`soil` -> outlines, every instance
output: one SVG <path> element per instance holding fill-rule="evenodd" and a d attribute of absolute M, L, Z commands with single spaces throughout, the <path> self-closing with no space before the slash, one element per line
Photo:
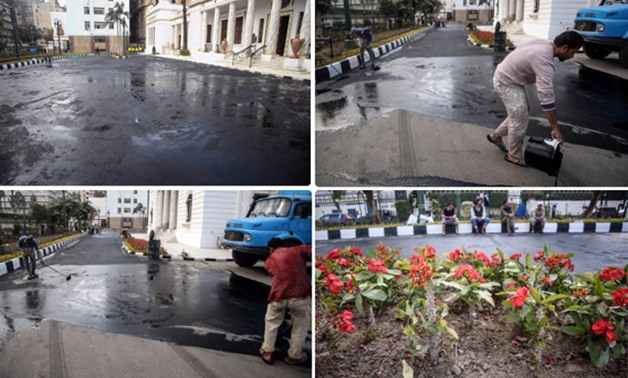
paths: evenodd
<path fill-rule="evenodd" d="M 620 360 L 610 362 L 603 368 L 596 368 L 590 360 L 584 343 L 562 333 L 554 333 L 554 338 L 543 352 L 543 364 L 540 373 L 536 374 L 532 358 L 533 349 L 525 332 L 515 325 L 504 323 L 505 312 L 503 308 L 478 310 L 471 327 L 468 308 L 464 304 L 452 309 L 446 319 L 449 326 L 453 327 L 459 335 L 458 342 L 448 335 L 443 337 L 440 344 L 440 356 L 437 361 L 430 360 L 429 356 L 420 359 L 408 353 L 413 347 L 410 339 L 403 334 L 404 321 L 394 319 L 395 308 L 389 309 L 376 318 L 374 330 L 375 337 L 368 337 L 365 331 L 367 324 L 367 315 L 354 313 L 353 323 L 357 326 L 353 332 L 343 334 L 330 348 L 330 342 L 319 332 L 316 337 L 316 377 L 402 377 L 402 359 L 413 368 L 415 377 L 550 377 L 554 378 L 573 377 L 628 377 L 628 356 L 623 356 Z"/>

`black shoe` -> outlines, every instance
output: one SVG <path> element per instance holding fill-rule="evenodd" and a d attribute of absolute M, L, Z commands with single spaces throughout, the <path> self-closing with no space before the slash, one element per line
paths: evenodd
<path fill-rule="evenodd" d="M 381 69 L 379 66 L 374 66 L 373 69 L 373 71 L 377 71 Z"/>

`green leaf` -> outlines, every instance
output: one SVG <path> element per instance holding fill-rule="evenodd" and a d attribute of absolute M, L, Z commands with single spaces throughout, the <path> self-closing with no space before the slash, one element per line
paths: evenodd
<path fill-rule="evenodd" d="M 359 313 L 363 313 L 364 312 L 363 305 L 363 299 L 362 294 L 357 294 L 356 298 L 355 299 L 355 304 L 357 309 Z"/>
<path fill-rule="evenodd" d="M 453 339 L 459 340 L 459 337 L 456 331 L 452 328 L 448 326 L 445 326 L 445 330 L 453 337 L 455 338 Z"/>
<path fill-rule="evenodd" d="M 488 291 L 481 290 L 477 290 L 479 291 L 476 291 L 477 295 L 482 299 L 483 299 L 494 307 L 495 305 L 494 301 L 491 295 Z"/>
<path fill-rule="evenodd" d="M 595 284 L 594 289 L 596 293 L 598 296 L 602 296 L 604 293 L 604 285 L 598 280 Z"/>
<path fill-rule="evenodd" d="M 387 298 L 385 292 L 379 289 L 371 289 L 369 290 L 363 291 L 361 294 L 365 297 L 377 301 L 385 301 Z"/>
<path fill-rule="evenodd" d="M 544 304 L 551 303 L 559 299 L 565 298 L 569 296 L 568 295 L 562 294 L 554 294 L 544 299 L 541 303 L 542 304 Z"/>
<path fill-rule="evenodd" d="M 539 329 L 540 328 L 542 328 L 547 324 L 548 320 L 548 317 L 546 316 L 544 316 L 538 324 Z"/>
<path fill-rule="evenodd" d="M 405 360 L 402 360 L 402 374 L 403 378 L 413 378 L 414 376 L 414 372 L 413 370 L 408 364 Z"/>
<path fill-rule="evenodd" d="M 541 301 L 541 297 L 539 292 L 535 287 L 531 286 L 530 285 L 529 290 L 530 292 L 537 303 L 540 303 Z"/>
<path fill-rule="evenodd" d="M 517 312 L 510 312 L 505 318 L 506 323 L 515 323 L 519 322 L 521 318 L 519 316 Z"/>
<path fill-rule="evenodd" d="M 504 260 L 504 255 L 502 251 L 502 249 L 501 251 L 498 247 L 497 249 L 496 247 L 498 255 L 503 262 Z"/>
<path fill-rule="evenodd" d="M 415 332 L 413 327 L 409 325 L 408 325 L 404 328 L 403 333 L 403 334 L 407 336 L 412 338 L 412 337 L 416 335 L 416 332 Z"/>
<path fill-rule="evenodd" d="M 485 289 L 490 289 L 491 287 L 495 287 L 500 286 L 500 284 L 496 282 L 486 282 L 488 283 L 480 284 L 479 286 L 480 288 Z"/>
<path fill-rule="evenodd" d="M 524 305 L 519 312 L 519 316 L 522 320 L 524 318 L 530 313 L 531 309 L 529 306 Z"/>
<path fill-rule="evenodd" d="M 510 300 L 506 299 L 507 300 L 502 301 L 502 305 L 507 308 L 514 309 L 514 305 L 513 304 Z"/>
<path fill-rule="evenodd" d="M 355 277 L 358 282 L 368 280 L 375 276 L 375 273 L 370 272 L 366 271 L 361 271 L 363 272 L 359 272 Z"/>
<path fill-rule="evenodd" d="M 467 286 L 462 285 L 455 282 L 441 281 L 443 282 L 440 282 L 442 285 L 452 287 L 458 289 L 460 292 L 461 290 L 461 295 L 465 295 L 469 290 L 469 287 Z"/>
<path fill-rule="evenodd" d="M 531 258 L 530 254 L 526 254 L 526 268 L 529 268 L 531 262 Z"/>
<path fill-rule="evenodd" d="M 537 331 L 539 328 L 539 326 L 535 323 L 528 322 L 524 322 L 524 326 L 527 330 L 532 331 Z"/>
<path fill-rule="evenodd" d="M 394 276 L 402 274 L 403 273 L 399 270 L 393 269 L 388 269 L 387 273 L 393 277 L 390 278 L 394 278 Z"/>
<path fill-rule="evenodd" d="M 322 273 L 322 271 L 320 269 L 316 268 L 315 271 L 315 280 L 319 280 Z"/>
<path fill-rule="evenodd" d="M 565 326 L 561 328 L 563 332 L 569 335 L 575 336 L 576 335 L 585 335 L 586 333 L 583 329 L 577 326 Z"/>

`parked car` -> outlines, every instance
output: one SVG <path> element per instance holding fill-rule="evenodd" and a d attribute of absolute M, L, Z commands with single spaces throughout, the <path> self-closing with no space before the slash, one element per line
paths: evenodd
<path fill-rule="evenodd" d="M 344 213 L 333 213 L 331 214 L 327 214 L 318 219 L 321 220 L 324 226 L 328 226 L 339 225 L 344 226 L 353 225 L 357 222 L 353 218 L 348 215 Z"/>

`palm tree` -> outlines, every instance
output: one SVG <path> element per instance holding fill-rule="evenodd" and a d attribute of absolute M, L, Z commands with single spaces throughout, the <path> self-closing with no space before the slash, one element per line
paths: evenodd
<path fill-rule="evenodd" d="M 371 190 L 363 190 L 364 193 L 373 213 L 373 217 L 375 225 L 376 224 L 380 224 L 382 222 L 381 221 L 377 205 L 374 199 L 374 192 Z"/>
<path fill-rule="evenodd" d="M 127 20 L 129 16 L 129 12 L 124 11 L 124 4 L 121 2 L 116 2 L 114 8 L 110 9 L 105 18 L 105 22 L 109 25 L 116 25 L 116 29 L 118 40 L 118 54 L 124 54 L 124 48 L 121 44 L 120 35 L 120 27 L 124 28 L 123 29 L 123 34 L 125 33 L 127 24 Z"/>
<path fill-rule="evenodd" d="M 345 196 L 346 192 L 347 191 L 340 190 L 336 190 L 338 191 L 332 191 L 332 199 L 336 207 L 339 212 L 342 212 L 340 205 L 340 200 Z"/>

